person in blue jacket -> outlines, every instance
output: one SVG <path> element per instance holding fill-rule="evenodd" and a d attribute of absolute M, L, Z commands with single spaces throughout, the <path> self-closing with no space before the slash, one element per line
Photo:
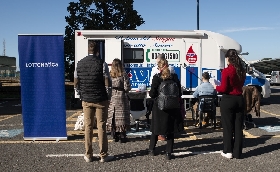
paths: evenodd
<path fill-rule="evenodd" d="M 209 82 L 210 76 L 208 72 L 204 72 L 202 75 L 202 81 L 201 85 L 197 86 L 194 93 L 193 92 L 193 97 L 196 98 L 200 97 L 198 96 L 207 95 L 217 95 L 217 91 L 215 90 L 213 85 Z M 207 114 L 207 115 L 204 120 L 202 124 L 204 125 L 208 125 L 207 124 L 209 120 L 209 115 L 211 114 Z M 202 106 L 204 106 L 200 103 L 201 104 L 195 103 L 197 104 L 193 106 L 198 106 L 199 111 L 200 111 Z"/>

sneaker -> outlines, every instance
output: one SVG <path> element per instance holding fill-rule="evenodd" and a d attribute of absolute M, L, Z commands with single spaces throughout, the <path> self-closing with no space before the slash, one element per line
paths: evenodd
<path fill-rule="evenodd" d="M 231 159 L 233 158 L 232 153 L 223 153 L 222 151 L 221 155 L 226 158 Z"/>
<path fill-rule="evenodd" d="M 114 158 L 114 156 L 111 156 L 109 155 L 105 157 L 101 157 L 100 163 L 101 162 L 108 162 L 113 160 Z"/>
<path fill-rule="evenodd" d="M 88 157 L 84 155 L 84 160 L 87 162 L 92 162 L 93 161 L 93 157 L 88 158 Z"/>

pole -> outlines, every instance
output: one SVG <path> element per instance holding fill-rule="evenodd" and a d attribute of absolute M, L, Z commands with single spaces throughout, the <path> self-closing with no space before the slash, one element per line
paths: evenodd
<path fill-rule="evenodd" d="M 199 0 L 197 0 L 197 30 L 199 30 Z"/>

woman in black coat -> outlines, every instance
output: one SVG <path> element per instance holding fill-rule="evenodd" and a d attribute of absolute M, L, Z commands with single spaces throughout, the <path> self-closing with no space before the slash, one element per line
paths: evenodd
<path fill-rule="evenodd" d="M 158 61 L 158 66 L 160 70 L 159 74 L 153 76 L 153 78 L 150 93 L 149 91 L 149 96 L 155 100 L 152 112 L 151 129 L 152 134 L 151 136 L 149 150 L 149 155 L 154 156 L 155 154 L 154 152 L 156 144 L 158 140 L 158 135 L 166 135 L 167 139 L 166 152 L 166 159 L 170 160 L 171 158 L 171 154 L 173 151 L 174 137 L 174 133 L 179 132 L 184 130 L 183 123 L 183 119 L 181 113 L 180 108 L 176 109 L 162 110 L 159 109 L 158 106 L 156 99 L 157 98 L 159 94 L 159 90 L 158 90 L 160 85 L 163 80 L 172 80 L 176 82 L 178 86 L 180 95 L 181 97 L 181 85 L 179 80 L 177 74 L 170 73 L 170 71 L 168 67 L 168 63 L 166 59 L 165 59 Z M 179 104 L 179 99 L 178 102 Z"/>

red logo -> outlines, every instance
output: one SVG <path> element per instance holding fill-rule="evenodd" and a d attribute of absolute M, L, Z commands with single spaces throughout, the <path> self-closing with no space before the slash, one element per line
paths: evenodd
<path fill-rule="evenodd" d="M 197 61 L 197 56 L 195 52 L 193 50 L 191 45 L 187 52 L 186 56 L 186 60 L 190 63 L 196 63 Z"/>
<path fill-rule="evenodd" d="M 130 71 L 128 74 L 129 79 L 130 78 L 132 78 L 132 75 Z"/>

